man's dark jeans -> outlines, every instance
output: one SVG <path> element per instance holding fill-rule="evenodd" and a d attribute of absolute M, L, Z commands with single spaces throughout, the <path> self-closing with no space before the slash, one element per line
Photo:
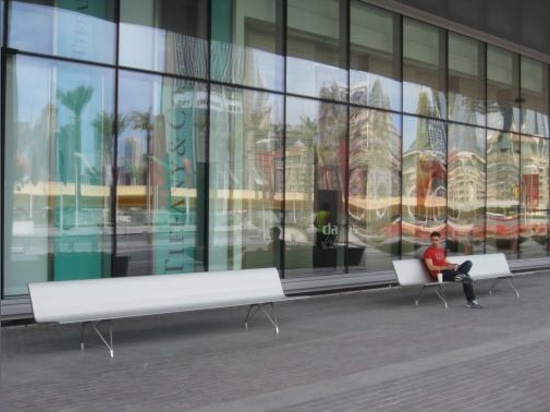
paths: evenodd
<path fill-rule="evenodd" d="M 473 265 L 471 261 L 468 260 L 459 265 L 459 267 L 455 270 L 447 269 L 441 271 L 443 276 L 443 281 L 454 281 L 455 277 L 460 274 L 466 275 L 468 277 L 462 283 L 464 291 L 465 296 L 468 302 L 476 299 L 474 289 L 472 284 L 472 280 L 469 275 L 469 271 L 470 271 Z"/>

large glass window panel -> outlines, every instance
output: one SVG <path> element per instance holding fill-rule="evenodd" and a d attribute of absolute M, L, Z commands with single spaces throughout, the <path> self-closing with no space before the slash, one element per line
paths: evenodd
<path fill-rule="evenodd" d="M 403 110 L 407 113 L 445 119 L 447 110 L 445 94 L 446 90 L 445 43 L 445 31 L 436 27 L 410 19 L 404 19 L 403 24 Z"/>
<path fill-rule="evenodd" d="M 350 119 L 349 164 L 349 195 L 348 208 L 349 230 L 349 250 L 348 263 L 350 271 L 356 270 L 378 271 L 391 269 L 391 259 L 400 255 L 401 225 L 401 117 L 389 112 L 356 108 L 351 108 Z M 370 251 L 367 256 L 364 252 L 367 247 Z"/>
<path fill-rule="evenodd" d="M 112 117 L 114 96 L 114 72 L 108 69 L 12 55 L 8 60 L 6 119 L 6 144 L 5 185 L 4 267 L 6 295 L 27 294 L 27 282 L 95 278 L 110 276 L 111 260 L 111 230 L 109 210 L 110 202 L 112 135 L 105 132 L 98 119 Z"/>
<path fill-rule="evenodd" d="M 447 150 L 447 142 L 446 131 L 444 122 L 432 119 L 404 116 L 403 123 L 402 191 L 403 195 L 402 206 L 403 210 L 402 225 L 402 255 L 413 255 L 415 250 L 419 247 L 428 245 L 430 232 L 436 230 L 442 233 L 442 239 L 446 239 L 445 223 L 447 214 L 446 209 L 447 189 L 446 185 L 447 175 L 447 166 L 446 162 Z"/>
<path fill-rule="evenodd" d="M 204 270 L 205 195 L 204 191 L 205 147 L 207 100 L 206 86 L 201 83 L 165 77 L 121 71 L 119 83 L 119 125 L 117 175 L 117 254 L 129 257 L 130 272 L 134 275 L 167 274 L 200 271 Z"/>
<path fill-rule="evenodd" d="M 282 43 L 283 32 L 282 15 L 282 0 L 213 0 L 212 5 L 212 29 L 211 52 L 212 57 L 211 78 L 218 81 L 241 84 L 264 89 L 283 90 L 284 65 Z"/>
<path fill-rule="evenodd" d="M 528 134 L 545 137 L 549 137 L 549 86 L 548 88 L 549 76 L 548 65 L 521 56 L 521 131 Z"/>
<path fill-rule="evenodd" d="M 209 172 L 210 182 L 209 219 L 209 242 L 208 253 L 210 270 L 237 269 L 244 267 L 281 267 L 281 258 L 284 242 L 281 217 L 283 181 L 282 137 L 283 125 L 283 96 L 214 85 L 211 90 L 210 143 L 210 155 Z"/>
<path fill-rule="evenodd" d="M 25 51 L 105 63 L 114 63 L 115 54 L 115 33 L 114 14 L 115 2 L 107 0 L 82 1 L 76 0 L 15 0 L 10 2 L 9 14 L 10 18 L 8 42 L 10 47 Z"/>
<path fill-rule="evenodd" d="M 121 65 L 155 71 L 203 78 L 207 76 L 208 47 L 207 42 L 207 2 L 200 0 L 142 0 L 138 2 L 134 0 L 121 0 L 120 9 L 120 52 L 119 60 Z"/>
<path fill-rule="evenodd" d="M 504 252 L 509 259 L 517 259 L 519 232 L 518 224 L 520 197 L 519 163 L 520 151 L 520 139 L 518 134 L 506 132 L 493 131 L 489 130 L 487 137 L 487 189 L 486 222 L 486 253 Z"/>
<path fill-rule="evenodd" d="M 448 65 L 449 119 L 455 121 L 484 127 L 486 122 L 485 86 L 485 48 L 482 42 L 450 32 L 448 42 Z"/>
<path fill-rule="evenodd" d="M 348 78 L 346 49 L 347 38 L 345 34 L 347 7 L 345 0 L 289 0 L 287 17 L 288 21 L 287 34 L 287 91 L 291 93 L 337 100 L 347 101 Z"/>
<path fill-rule="evenodd" d="M 401 111 L 401 91 L 400 24 L 399 16 L 368 5 L 361 1 L 354 0 L 351 5 L 350 50 L 350 101 L 355 104 L 366 105 L 379 108 Z"/>
<path fill-rule="evenodd" d="M 344 271 L 345 254 L 348 247 L 345 199 L 347 176 L 347 147 L 346 143 L 347 129 L 347 108 L 342 105 L 295 98 L 287 98 L 286 114 L 285 195 L 285 235 L 288 242 L 285 251 L 285 277 L 331 274 Z M 363 247 L 359 246 L 356 250 L 361 260 Z"/>
<path fill-rule="evenodd" d="M 549 188 L 549 140 L 541 138 L 521 136 L 521 192 L 519 237 L 520 241 L 520 256 L 523 258 L 548 256 L 548 232 Z"/>
<path fill-rule="evenodd" d="M 448 174 L 448 179 L 447 183 L 448 191 L 447 246 L 450 253 L 467 254 L 483 254 L 485 249 L 485 211 L 486 189 L 486 144 L 485 129 L 466 126 L 459 124 L 449 124 Z"/>
<path fill-rule="evenodd" d="M 519 131 L 519 106 L 520 102 L 519 85 L 519 59 L 517 54 L 492 46 L 488 45 L 487 48 L 487 126 L 491 128 L 508 131 Z"/>

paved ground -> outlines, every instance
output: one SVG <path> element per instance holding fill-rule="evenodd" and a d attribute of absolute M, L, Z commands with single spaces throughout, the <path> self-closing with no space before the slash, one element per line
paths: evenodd
<path fill-rule="evenodd" d="M 550 411 L 550 307 L 549 302 L 550 274 L 536 274 L 515 279 L 522 295 L 519 299 L 503 285 L 493 296 L 487 296 L 488 282 L 478 282 L 477 287 L 484 310 L 465 309 L 460 287 L 449 288 L 450 307 L 446 311 L 434 295 L 429 294 L 418 308 L 412 304 L 416 289 L 389 289 L 339 294 L 286 302 L 277 306 L 282 332 L 278 337 L 262 317 L 254 318 L 248 331 L 241 326 L 247 308 L 237 308 L 122 320 L 114 323 L 115 357 L 111 360 L 105 347 L 92 347 L 81 352 L 79 346 L 79 326 L 32 325 L 4 327 L 2 333 L 0 410 L 4 412 L 39 411 L 87 412 L 136 411 L 225 411 L 397 411 L 499 411 Z"/>

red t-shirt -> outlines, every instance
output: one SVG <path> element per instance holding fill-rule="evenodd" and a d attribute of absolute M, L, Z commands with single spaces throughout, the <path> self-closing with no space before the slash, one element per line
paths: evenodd
<path fill-rule="evenodd" d="M 447 264 L 446 256 L 444 248 L 430 246 L 426 250 L 423 255 L 424 260 L 428 259 L 432 260 L 433 265 L 438 266 L 446 266 Z M 432 276 L 437 279 L 437 274 L 441 271 L 430 271 Z"/>

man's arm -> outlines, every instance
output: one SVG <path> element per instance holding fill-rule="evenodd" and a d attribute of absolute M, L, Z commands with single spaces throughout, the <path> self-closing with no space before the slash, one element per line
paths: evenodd
<path fill-rule="evenodd" d="M 432 259 L 430 258 L 424 258 L 426 265 L 430 271 L 434 271 L 451 270 L 455 269 L 458 265 L 453 264 L 447 261 L 446 261 L 444 266 L 438 266 L 434 264 Z"/>

